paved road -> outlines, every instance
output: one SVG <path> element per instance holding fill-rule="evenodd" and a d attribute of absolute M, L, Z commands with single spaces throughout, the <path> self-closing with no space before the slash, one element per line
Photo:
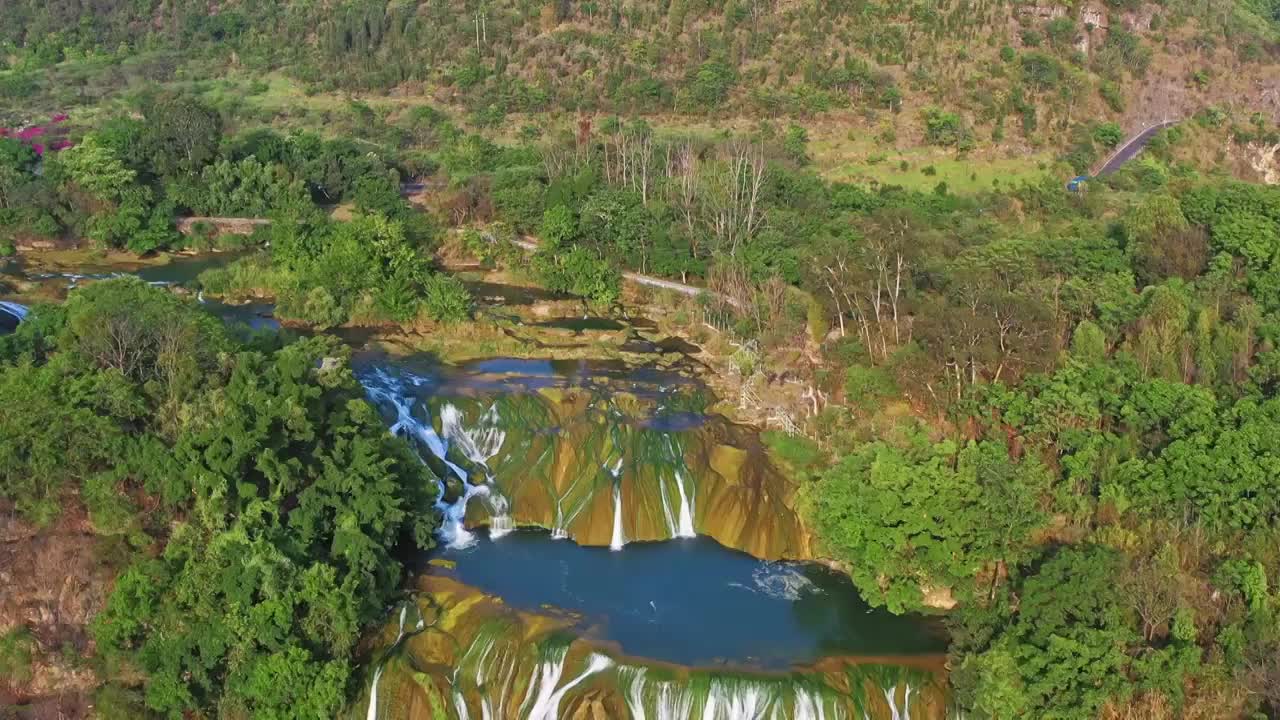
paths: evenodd
<path fill-rule="evenodd" d="M 1151 126 L 1143 130 L 1120 146 L 1112 153 L 1092 175 L 1096 177 L 1103 177 L 1115 171 L 1138 154 L 1156 133 L 1177 123 L 1176 121 L 1164 121 Z"/>

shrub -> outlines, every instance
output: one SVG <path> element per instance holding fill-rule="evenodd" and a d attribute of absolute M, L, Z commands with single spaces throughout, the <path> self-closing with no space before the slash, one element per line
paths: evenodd
<path fill-rule="evenodd" d="M 1120 87 L 1117 83 L 1110 81 L 1104 81 L 1099 87 L 1099 93 L 1108 106 L 1112 111 L 1117 113 L 1122 112 L 1125 108 L 1124 98 Z"/>
<path fill-rule="evenodd" d="M 969 149 L 972 145 L 972 133 L 963 119 L 959 114 L 932 107 L 924 110 L 924 117 L 926 128 L 926 140 L 931 144 L 962 149 Z"/>
<path fill-rule="evenodd" d="M 437 273 L 429 276 L 423 284 L 423 294 L 422 307 L 433 319 L 442 322 L 457 322 L 465 320 L 470 316 L 471 297 L 464 285 L 457 278 Z"/>
<path fill-rule="evenodd" d="M 1024 55 L 1021 61 L 1022 74 L 1024 82 L 1039 90 L 1048 90 L 1056 86 L 1061 78 L 1063 71 L 1061 64 L 1054 58 L 1044 53 L 1036 52 Z"/>
<path fill-rule="evenodd" d="M 868 367 L 856 365 L 847 369 L 844 387 L 847 402 L 852 406 L 868 412 L 886 399 L 896 395 L 898 391 L 895 383 L 889 372 L 882 368 Z"/>
<path fill-rule="evenodd" d="M 539 233 L 541 241 L 552 246 L 558 246 L 572 240 L 577 234 L 577 220 L 571 210 L 563 204 L 559 204 L 544 211 Z"/>
<path fill-rule="evenodd" d="M 1094 141 L 1107 148 L 1113 148 L 1123 140 L 1123 131 L 1117 123 L 1113 122 L 1105 122 L 1096 126 L 1092 135 Z"/>
<path fill-rule="evenodd" d="M 0 635 L 0 677 L 5 677 L 16 683 L 24 683 L 30 680 L 35 643 L 29 631 L 24 627 L 20 626 Z"/>
<path fill-rule="evenodd" d="M 310 289 L 306 294 L 301 307 L 298 312 L 299 318 L 314 326 L 318 329 L 325 329 L 342 323 L 346 315 L 342 308 L 326 287 L 318 286 Z"/>
<path fill-rule="evenodd" d="M 811 299 L 808 303 L 806 309 L 806 324 L 810 338 L 813 342 L 822 343 L 825 339 L 830 329 L 830 322 L 826 310 L 821 303 Z"/>
<path fill-rule="evenodd" d="M 606 260 L 584 247 L 575 247 L 566 252 L 544 247 L 534 254 L 532 262 L 535 274 L 541 283 L 553 291 L 566 292 L 581 296 L 599 304 L 610 304 L 616 301 L 620 294 L 620 276 L 617 270 Z"/>
<path fill-rule="evenodd" d="M 0 97 L 15 100 L 31 97 L 39 89 L 39 85 L 31 74 L 14 74 L 0 75 Z"/>

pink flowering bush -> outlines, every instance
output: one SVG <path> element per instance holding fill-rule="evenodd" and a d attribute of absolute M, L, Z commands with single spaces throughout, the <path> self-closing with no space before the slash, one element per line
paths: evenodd
<path fill-rule="evenodd" d="M 46 152 L 57 152 L 70 147 L 74 144 L 65 138 L 66 129 L 64 124 L 68 119 L 68 115 L 60 113 L 53 116 L 47 124 L 29 126 L 21 129 L 0 127 L 0 138 L 9 138 L 17 140 L 30 146 L 38 156 L 42 156 Z"/>

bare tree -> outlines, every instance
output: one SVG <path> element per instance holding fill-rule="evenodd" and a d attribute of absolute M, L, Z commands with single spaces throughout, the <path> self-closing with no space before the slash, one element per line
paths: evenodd
<path fill-rule="evenodd" d="M 1161 552 L 1138 559 L 1132 569 L 1120 580 L 1126 595 L 1142 620 L 1144 639 L 1149 642 L 1155 639 L 1158 633 L 1165 631 L 1177 612 L 1180 603 L 1178 566 L 1175 552 L 1170 544 L 1166 552 Z"/>
<path fill-rule="evenodd" d="M 763 213 L 760 204 L 760 195 L 763 185 L 765 165 L 763 148 L 758 144 L 736 139 L 724 148 L 725 157 L 705 178 L 705 209 L 707 220 L 718 249 L 735 258 L 741 249 L 762 227 Z"/>
<path fill-rule="evenodd" d="M 641 121 L 630 124 L 608 138 L 605 144 L 603 161 L 605 177 L 611 184 L 633 190 L 641 195 L 642 203 L 647 206 L 653 188 L 654 176 L 655 142 L 652 129 Z"/>
<path fill-rule="evenodd" d="M 691 141 L 686 140 L 676 145 L 668 145 L 667 150 L 667 172 L 673 182 L 668 183 L 669 193 L 669 201 L 679 214 L 683 222 L 691 247 L 691 252 L 695 257 L 699 255 L 698 239 L 699 235 L 695 227 L 698 217 L 698 188 L 699 166 L 698 156 Z"/>

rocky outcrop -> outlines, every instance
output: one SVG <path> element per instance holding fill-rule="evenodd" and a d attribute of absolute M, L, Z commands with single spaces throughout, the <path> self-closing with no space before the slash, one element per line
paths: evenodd
<path fill-rule="evenodd" d="M 1250 143 L 1247 147 L 1249 165 L 1258 175 L 1263 182 L 1273 185 L 1280 184 L 1280 144 L 1270 145 L 1262 143 Z"/>
<path fill-rule="evenodd" d="M 480 478 L 491 473 L 493 493 L 502 495 L 514 524 L 544 527 L 584 545 L 610 546 L 622 538 L 624 542 L 664 540 L 695 533 L 711 536 L 724 545 L 767 559 L 809 557 L 809 543 L 792 503 L 795 488 L 770 463 L 753 428 L 736 425 L 718 416 L 681 416 L 694 426 L 671 429 L 654 420 L 652 403 L 632 396 L 603 397 L 581 390 L 545 390 L 539 393 L 474 399 L 454 398 L 435 402 L 434 417 L 457 412 L 461 431 L 475 433 L 502 432 L 505 436 L 492 457 L 483 460 L 483 468 L 469 473 Z M 494 502 L 471 502 L 467 518 L 471 526 L 489 524 Z M 452 461 L 475 469 L 481 460 L 458 451 Z M 452 430 L 441 427 L 447 438 Z"/>
<path fill-rule="evenodd" d="M 175 219 L 175 227 L 177 231 L 185 235 L 190 235 L 202 226 L 212 228 L 218 234 L 250 235 L 259 228 L 270 225 L 270 219 L 257 218 L 203 217 L 183 217 Z"/>

